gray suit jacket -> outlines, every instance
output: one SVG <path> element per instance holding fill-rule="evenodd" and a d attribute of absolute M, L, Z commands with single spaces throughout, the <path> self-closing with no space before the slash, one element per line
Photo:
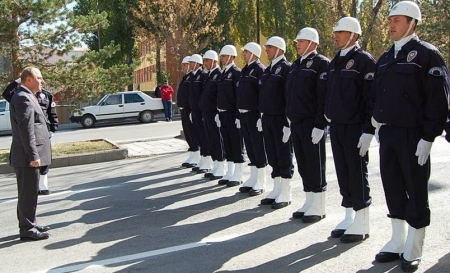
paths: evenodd
<path fill-rule="evenodd" d="M 40 159 L 41 166 L 51 165 L 51 147 L 50 136 L 48 130 L 48 122 L 37 100 L 32 92 L 20 86 L 13 96 L 10 105 L 10 116 L 12 131 L 12 143 L 10 151 L 10 165 L 13 167 L 29 167 L 29 163 L 34 160 Z"/>

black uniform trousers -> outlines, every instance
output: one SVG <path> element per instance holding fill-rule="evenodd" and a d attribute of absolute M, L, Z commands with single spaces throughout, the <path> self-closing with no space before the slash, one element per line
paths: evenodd
<path fill-rule="evenodd" d="M 430 175 L 430 157 L 422 167 L 418 163 L 418 158 L 415 154 L 417 145 L 421 138 L 422 132 L 421 128 L 414 128 L 398 127 L 387 125 L 382 125 L 379 131 L 380 149 L 380 172 L 386 200 L 389 211 L 389 217 L 401 219 L 407 221 L 409 225 L 417 229 L 430 225 L 430 211 L 428 201 L 428 183 Z"/>
<path fill-rule="evenodd" d="M 210 150 L 213 161 L 223 161 L 224 159 L 223 142 L 222 137 L 215 121 L 215 117 L 218 112 L 203 112 L 203 120 L 204 128 L 207 140 L 210 146 Z"/>
<path fill-rule="evenodd" d="M 189 147 L 188 151 L 194 152 L 199 150 L 199 141 L 194 131 L 194 128 L 189 116 L 191 112 L 190 109 L 184 108 L 180 110 L 182 125 L 184 135 L 187 143 Z"/>
<path fill-rule="evenodd" d="M 282 142 L 283 134 L 283 127 L 288 126 L 286 118 L 284 115 L 263 115 L 262 120 L 263 132 L 265 147 L 269 164 L 272 168 L 271 178 L 279 177 L 287 179 L 292 179 L 294 171 L 293 162 L 293 148 L 291 139 L 285 143 Z"/>
<path fill-rule="evenodd" d="M 362 158 L 359 154 L 359 149 L 357 146 L 362 133 L 363 124 L 337 124 L 332 122 L 330 126 L 330 134 L 331 144 L 338 182 L 341 194 L 343 199 L 341 205 L 346 208 L 352 208 L 356 211 L 368 207 L 371 203 L 370 190 L 368 182 L 368 178 L 367 165 L 369 160 L 368 153 Z"/>
<path fill-rule="evenodd" d="M 240 113 L 239 116 L 241 127 L 241 131 L 244 141 L 246 149 L 250 162 L 249 166 L 254 166 L 257 168 L 262 168 L 267 166 L 267 160 L 265 148 L 264 143 L 263 133 L 258 131 L 256 124 L 260 117 L 260 113 L 257 111 L 251 111 L 244 113 Z"/>
<path fill-rule="evenodd" d="M 223 139 L 224 149 L 225 153 L 225 157 L 228 161 L 236 163 L 244 163 L 243 148 L 243 141 L 240 130 L 237 128 L 235 123 L 236 119 L 236 113 L 233 111 L 223 111 L 219 112 L 219 116 L 221 123 L 220 131 Z"/>
<path fill-rule="evenodd" d="M 316 193 L 326 191 L 327 185 L 325 171 L 326 162 L 325 145 L 325 134 L 317 144 L 312 143 L 311 133 L 314 128 L 314 118 L 302 120 L 296 123 L 291 123 L 291 135 L 298 166 L 298 170 L 302 179 L 305 192 L 312 192 Z"/>
<path fill-rule="evenodd" d="M 201 111 L 193 110 L 191 111 L 192 117 L 192 121 L 195 133 L 197 136 L 199 140 L 200 152 L 201 156 L 211 156 L 210 151 L 203 124 L 203 120 L 202 113 Z"/>
<path fill-rule="evenodd" d="M 38 197 L 39 183 L 40 174 L 39 173 L 39 168 L 34 168 L 28 167 L 20 168 L 16 167 L 14 170 L 16 174 L 18 191 L 17 217 L 19 222 L 20 236 L 26 236 L 36 231 L 34 227 L 35 227 L 36 223 L 36 210 Z"/>

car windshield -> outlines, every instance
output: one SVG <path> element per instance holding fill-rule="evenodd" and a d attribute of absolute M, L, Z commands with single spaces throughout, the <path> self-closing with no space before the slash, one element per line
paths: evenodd
<path fill-rule="evenodd" d="M 110 95 L 106 95 L 102 97 L 95 105 L 99 105 L 97 106 L 103 105 L 101 104 L 105 101 L 103 100 L 107 100 L 105 99 Z"/>

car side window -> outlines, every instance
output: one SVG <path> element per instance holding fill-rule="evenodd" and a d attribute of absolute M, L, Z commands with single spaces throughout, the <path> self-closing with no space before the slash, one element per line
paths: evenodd
<path fill-rule="evenodd" d="M 144 99 L 142 98 L 137 94 L 124 94 L 125 103 L 135 103 L 144 102 Z"/>
<path fill-rule="evenodd" d="M 5 112 L 6 108 L 6 101 L 1 101 L 0 104 L 0 112 Z"/>
<path fill-rule="evenodd" d="M 122 104 L 122 95 L 120 94 L 116 94 L 118 95 L 110 95 L 105 101 L 104 105 L 113 105 Z"/>

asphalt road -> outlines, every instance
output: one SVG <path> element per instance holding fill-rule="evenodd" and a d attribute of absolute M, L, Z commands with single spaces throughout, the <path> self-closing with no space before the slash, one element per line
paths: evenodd
<path fill-rule="evenodd" d="M 59 143 L 72 142 L 96 139 L 101 139 L 106 138 L 115 142 L 128 142 L 138 140 L 158 138 L 164 138 L 176 136 L 180 134 L 181 126 L 181 121 L 166 122 L 159 119 L 159 121 L 145 124 L 136 122 L 136 123 L 102 125 L 87 129 L 82 128 L 80 124 L 66 124 L 62 125 L 60 130 L 53 136 L 52 143 Z M 9 149 L 11 144 L 12 135 L 2 135 L 0 138 L 0 149 Z"/>
<path fill-rule="evenodd" d="M 374 256 L 390 238 L 390 226 L 378 169 L 378 145 L 374 141 L 370 149 L 369 173 L 373 203 L 370 208 L 371 228 L 370 238 L 359 244 L 341 244 L 338 239 L 329 238 L 330 232 L 343 217 L 344 210 L 340 206 L 340 199 L 330 147 L 327 142 L 327 172 L 328 190 L 326 219 L 314 224 L 303 224 L 297 220 L 290 219 L 292 213 L 301 206 L 304 196 L 299 175 L 296 171 L 293 183 L 293 204 L 286 208 L 274 211 L 265 206 L 259 206 L 260 197 L 251 197 L 237 192 L 237 188 L 227 188 L 178 167 L 185 158 L 185 154 L 177 153 L 157 157 L 133 159 L 81 166 L 54 169 L 49 172 L 49 184 L 54 193 L 48 196 L 39 197 L 37 220 L 39 224 L 52 226 L 52 237 L 46 241 L 24 243 L 18 240 L 16 213 L 16 189 L 14 175 L 0 175 L 0 217 L 2 224 L 0 231 L 0 272 L 159 272 L 163 273 L 232 272 L 268 272 L 272 273 L 285 272 L 401 272 L 398 262 L 384 264 L 374 263 Z M 450 188 L 449 155 L 450 145 L 441 137 L 436 140 L 432 150 L 432 173 L 430 183 L 430 205 L 432 212 L 431 224 L 427 231 L 422 264 L 418 272 L 450 272 L 450 248 L 449 207 Z M 266 170 L 269 182 L 270 170 Z M 246 177 L 249 171 L 246 167 Z"/>

